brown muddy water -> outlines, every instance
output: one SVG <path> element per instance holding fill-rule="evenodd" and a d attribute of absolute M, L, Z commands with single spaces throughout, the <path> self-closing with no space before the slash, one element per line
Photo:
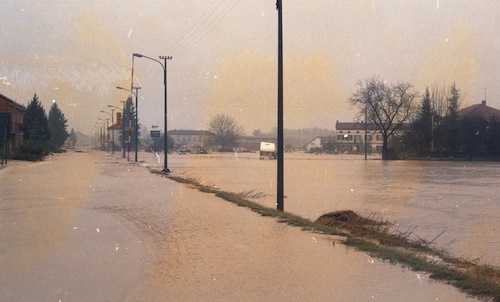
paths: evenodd
<path fill-rule="evenodd" d="M 398 265 L 392 265 L 349 248 L 340 243 L 341 238 L 312 233 L 280 223 L 269 217 L 264 217 L 216 197 L 152 173 L 140 165 L 128 164 L 124 158 L 100 152 L 68 153 L 50 157 L 44 162 L 0 170 L 0 301 L 405 301 L 476 301 L 448 285 L 433 281 L 425 272 L 408 270 Z M 286 160 L 287 180 L 285 209 L 313 219 L 322 212 L 345 207 L 341 202 L 354 202 L 355 198 L 344 199 L 359 190 L 345 179 L 334 180 L 332 160 L 299 155 Z M 173 174 L 196 177 L 203 181 L 237 192 L 253 190 L 268 195 L 256 200 L 273 206 L 275 161 L 259 161 L 250 154 L 238 155 L 181 156 L 176 154 L 170 157 Z M 158 165 L 155 155 L 140 153 L 141 165 Z M 376 211 L 373 203 L 358 201 L 363 212 Z M 366 163 L 353 160 L 338 161 L 360 167 Z M 375 161 L 365 164 L 377 167 L 387 167 L 383 162 Z M 341 191 L 339 185 L 342 180 L 348 192 Z M 298 170 L 312 168 L 308 173 Z M 386 203 L 383 208 L 396 207 Z M 373 208 L 363 208 L 364 202 Z"/>
<path fill-rule="evenodd" d="M 314 220 L 324 213 L 336 210 L 350 209 L 365 215 L 370 215 L 396 223 L 395 229 L 402 232 L 412 230 L 414 239 L 420 238 L 435 242 L 436 247 L 444 248 L 457 256 L 487 264 L 500 265 L 500 218 L 500 163 L 495 162 L 415 161 L 382 161 L 370 157 L 366 162 L 363 156 L 343 155 L 316 155 L 300 153 L 285 154 L 285 211 Z M 259 160 L 257 153 L 235 153 L 231 154 L 187 155 L 172 154 L 169 158 L 169 166 L 175 175 L 195 178 L 206 184 L 212 185 L 233 192 L 250 192 L 259 196 L 253 200 L 271 207 L 276 207 L 276 160 Z M 143 159 L 152 164 L 157 159 L 151 154 L 144 153 Z"/>
<path fill-rule="evenodd" d="M 137 189 L 130 193 L 127 203 L 134 203 L 131 208 L 140 209 L 142 222 L 146 220 L 156 228 L 163 230 L 155 240 L 159 245 L 157 268 L 152 274 L 162 296 L 176 297 L 179 301 L 475 301 L 451 286 L 434 281 L 425 272 L 408 270 L 398 265 L 392 265 L 349 248 L 340 243 L 341 238 L 312 233 L 280 223 L 273 218 L 263 217 L 245 208 L 238 207 L 211 194 L 203 193 L 179 183 L 175 190 L 166 189 L 172 181 L 156 176 L 154 181 L 141 177 L 140 183 L 148 182 L 154 185 L 156 197 L 163 190 L 167 200 L 157 200 L 148 207 L 140 199 L 145 199 L 146 189 Z M 220 154 L 203 156 L 171 154 L 169 164 L 174 175 L 196 178 L 201 181 L 234 192 L 251 191 L 269 195 L 256 200 L 274 206 L 273 196 L 274 182 L 273 173 L 276 161 L 260 161 L 248 155 Z M 141 165 L 162 168 L 154 154 L 142 153 L 139 158 Z M 309 183 L 305 182 L 287 193 L 286 205 L 291 203 L 290 192 L 299 192 Z M 311 205 L 318 196 L 313 194 L 306 199 Z"/>

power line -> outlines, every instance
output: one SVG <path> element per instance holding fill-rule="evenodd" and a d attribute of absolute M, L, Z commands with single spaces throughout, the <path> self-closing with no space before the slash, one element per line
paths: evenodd
<path fill-rule="evenodd" d="M 173 48 L 168 52 L 170 53 L 180 46 L 186 42 L 182 40 L 188 39 L 189 36 L 194 34 L 200 27 L 202 25 L 198 25 L 199 22 L 206 16 L 209 11 L 211 11 L 213 6 L 216 1 L 217 0 L 213 0 L 208 7 L 193 24 L 190 29 L 185 34 L 181 36 L 173 43 Z M 220 6 L 221 2 L 216 6 Z M 206 18 L 202 23 L 206 22 Z"/>
<path fill-rule="evenodd" d="M 215 8 L 208 17 L 204 18 L 200 25 L 196 27 L 185 35 L 182 37 L 186 37 L 183 42 L 176 44 L 170 51 L 170 53 L 176 52 L 176 56 L 182 53 L 197 43 L 209 34 L 233 9 L 241 0 L 237 0 L 232 3 L 226 3 L 218 13 L 214 16 L 216 10 L 220 8 L 224 1 L 219 2 Z M 207 9 L 197 21 L 202 19 L 210 9 L 213 5 L 215 0 Z"/>

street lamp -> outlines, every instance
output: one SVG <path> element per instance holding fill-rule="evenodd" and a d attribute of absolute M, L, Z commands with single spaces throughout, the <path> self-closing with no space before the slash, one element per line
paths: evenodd
<path fill-rule="evenodd" d="M 108 138 L 106 135 L 106 129 L 109 128 L 109 118 L 104 119 L 100 118 L 97 119 L 103 121 L 103 127 L 105 127 L 103 133 L 103 141 L 104 143 L 104 139 L 105 137 L 108 144 L 108 149 L 109 147 L 109 137 Z M 108 131 L 108 137 L 109 135 L 109 133 Z"/>
<path fill-rule="evenodd" d="M 107 105 L 108 107 L 117 109 L 121 111 L 121 115 L 122 117 L 121 121 L 122 127 L 122 150 L 123 152 L 122 157 L 125 158 L 125 129 L 124 120 L 123 118 L 124 112 L 123 108 L 120 108 L 116 106 L 111 105 Z"/>
<path fill-rule="evenodd" d="M 105 123 L 97 121 L 95 124 L 99 126 L 100 131 L 99 132 L 99 149 L 102 151 L 104 148 L 104 136 L 103 132 L 104 132 Z M 98 120 L 101 120 L 101 118 L 98 118 Z"/>
<path fill-rule="evenodd" d="M 138 160 L 138 89 L 142 88 L 140 87 L 134 87 L 132 88 L 136 90 L 135 93 L 131 90 L 119 86 L 115 87 L 118 89 L 125 90 L 135 95 L 135 162 L 139 161 Z"/>
<path fill-rule="evenodd" d="M 93 145 L 93 147 L 98 148 L 99 140 L 99 127 L 98 129 L 97 124 L 95 124 L 93 130 L 92 129 L 92 134 L 94 134 L 94 138 L 96 142 L 95 141 L 95 145 Z"/>
<path fill-rule="evenodd" d="M 170 169 L 169 171 L 168 166 L 167 159 L 168 161 L 167 136 L 167 60 L 171 60 L 173 58 L 170 56 L 159 56 L 159 58 L 164 60 L 163 64 L 158 60 L 152 58 L 138 53 L 133 53 L 133 57 L 143 58 L 143 57 L 159 63 L 162 66 L 164 74 L 164 167 L 162 171 L 166 173 L 170 173 Z"/>
<path fill-rule="evenodd" d="M 100 123 L 99 122 L 95 122 L 94 128 L 98 126 L 96 135 L 97 139 L 97 143 L 96 148 L 99 149 L 101 145 L 101 139 L 102 127 Z"/>
<path fill-rule="evenodd" d="M 111 113 L 101 110 L 100 112 L 108 114 L 111 116 L 111 123 L 112 121 L 111 127 L 115 126 L 114 125 L 113 111 L 116 109 L 111 109 Z M 111 132 L 112 130 L 112 145 L 111 150 L 112 148 L 112 154 L 114 154 L 114 131 L 112 128 Z M 108 130 L 108 137 L 109 135 L 109 128 Z"/>

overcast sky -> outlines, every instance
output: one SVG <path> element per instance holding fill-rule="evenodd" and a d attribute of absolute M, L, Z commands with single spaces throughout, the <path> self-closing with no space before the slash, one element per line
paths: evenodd
<path fill-rule="evenodd" d="M 267 131 L 276 126 L 277 72 L 277 13 L 275 0 L 88 0 L 84 1 L 60 0 L 1 0 L 2 20 L 0 30 L 0 93 L 26 105 L 36 92 L 47 111 L 54 99 L 68 119 L 69 127 L 87 133 L 91 132 L 98 118 L 109 117 L 99 110 L 109 110 L 108 105 L 120 106 L 129 94 L 115 86 L 131 87 L 132 53 L 137 52 L 156 59 L 161 55 L 174 56 L 168 63 L 168 129 L 207 129 L 209 120 L 218 113 L 228 114 L 236 119 L 250 135 L 255 128 Z M 356 88 L 356 82 L 377 75 L 392 83 L 409 82 L 420 92 L 433 85 L 448 86 L 455 82 L 463 95 L 462 106 L 481 102 L 487 93 L 488 105 L 500 109 L 500 2 L 495 0 L 381 0 L 377 1 L 359 0 L 283 0 L 284 36 L 284 120 L 286 128 L 320 127 L 334 129 L 336 121 L 354 121 L 357 111 L 347 103 Z M 139 85 L 139 119 L 144 126 L 163 125 L 163 70 L 159 63 L 143 58 L 134 58 L 134 86 Z"/>

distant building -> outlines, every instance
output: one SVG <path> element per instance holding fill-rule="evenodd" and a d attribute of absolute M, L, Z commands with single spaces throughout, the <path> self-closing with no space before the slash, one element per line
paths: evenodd
<path fill-rule="evenodd" d="M 215 135 L 212 132 L 203 130 L 168 130 L 167 135 L 173 139 L 175 145 L 174 148 L 187 147 L 191 148 L 198 147 L 204 147 L 210 145 Z"/>
<path fill-rule="evenodd" d="M 475 104 L 465 108 L 459 110 L 458 115 L 460 118 L 471 117 L 480 117 L 485 119 L 488 120 L 491 118 L 496 118 L 500 120 L 500 110 L 490 107 L 486 105 L 486 100 L 482 100 L 481 104 Z"/>
<path fill-rule="evenodd" d="M 337 141 L 336 137 L 332 136 L 317 136 L 308 143 L 306 147 L 306 151 L 310 153 L 334 151 L 335 150 L 331 150 L 332 148 L 335 149 L 335 148 Z"/>
<path fill-rule="evenodd" d="M 4 140 L 7 146 L 6 151 L 7 155 L 15 155 L 23 141 L 23 124 L 26 107 L 1 94 L 0 95 L 0 144 L 2 147 L 0 149 L 3 153 Z"/>
<path fill-rule="evenodd" d="M 366 140 L 368 148 L 368 152 L 381 152 L 383 144 L 383 137 L 375 123 L 353 122 L 337 122 L 336 124 L 337 138 L 337 144 L 338 152 L 343 153 L 347 152 L 354 153 L 362 152 L 364 150 L 365 142 L 365 130 L 366 132 Z"/>

